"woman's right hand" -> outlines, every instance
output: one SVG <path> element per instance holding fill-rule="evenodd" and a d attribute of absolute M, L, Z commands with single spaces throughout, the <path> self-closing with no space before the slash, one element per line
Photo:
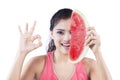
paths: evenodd
<path fill-rule="evenodd" d="M 20 39 L 19 48 L 19 52 L 27 55 L 28 53 L 37 48 L 41 46 L 42 45 L 40 35 L 38 35 L 38 34 L 34 36 L 32 35 L 34 31 L 36 23 L 35 21 L 34 23 L 30 30 L 28 32 L 28 23 L 26 23 L 26 27 L 24 32 L 22 31 L 20 26 L 19 25 Z M 37 43 L 34 43 L 35 40 L 37 40 Z"/>

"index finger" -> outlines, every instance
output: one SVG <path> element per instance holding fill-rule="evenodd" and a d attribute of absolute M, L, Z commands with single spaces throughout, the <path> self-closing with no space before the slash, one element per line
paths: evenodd
<path fill-rule="evenodd" d="M 30 34 L 33 34 L 36 24 L 36 21 L 34 21 L 34 23 L 31 29 L 30 30 Z"/>

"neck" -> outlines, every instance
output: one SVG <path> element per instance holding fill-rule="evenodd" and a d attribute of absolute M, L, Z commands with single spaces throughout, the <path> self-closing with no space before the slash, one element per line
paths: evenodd
<path fill-rule="evenodd" d="M 62 63 L 68 63 L 68 54 L 60 53 L 60 52 L 56 50 L 54 53 L 54 58 L 53 59 L 55 63 L 59 63 L 57 62 Z"/>

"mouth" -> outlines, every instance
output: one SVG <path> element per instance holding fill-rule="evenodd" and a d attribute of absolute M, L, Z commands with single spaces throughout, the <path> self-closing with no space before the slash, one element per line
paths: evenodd
<path fill-rule="evenodd" d="M 68 48 L 70 47 L 70 44 L 68 43 L 61 43 L 62 46 Z"/>

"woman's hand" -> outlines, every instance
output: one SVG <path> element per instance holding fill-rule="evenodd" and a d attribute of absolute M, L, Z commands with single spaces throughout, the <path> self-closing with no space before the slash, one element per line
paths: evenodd
<path fill-rule="evenodd" d="M 20 38 L 19 51 L 22 53 L 28 54 L 28 53 L 37 48 L 41 46 L 42 45 L 40 35 L 38 35 L 38 34 L 34 36 L 32 35 L 34 31 L 36 23 L 35 21 L 34 24 L 30 30 L 28 32 L 28 23 L 26 23 L 26 25 L 25 32 L 22 31 L 20 26 L 19 25 Z M 37 40 L 38 41 L 35 45 L 34 41 Z"/>
<path fill-rule="evenodd" d="M 95 52 L 99 51 L 100 47 L 101 42 L 100 44 L 100 38 L 98 34 L 96 32 L 94 27 L 88 27 L 87 30 L 86 42 L 86 46 L 87 44 L 91 49 L 93 52 L 93 53 L 97 53 Z"/>

